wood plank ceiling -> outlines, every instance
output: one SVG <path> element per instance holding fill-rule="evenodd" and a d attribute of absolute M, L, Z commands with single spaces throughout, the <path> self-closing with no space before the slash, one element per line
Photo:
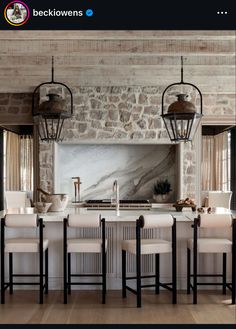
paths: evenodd
<path fill-rule="evenodd" d="M 55 55 L 55 79 L 72 87 L 81 86 L 101 86 L 144 85 L 163 86 L 180 80 L 180 56 L 184 55 L 184 81 L 196 84 L 203 93 L 220 93 L 235 94 L 235 31 L 0 31 L 0 92 L 31 92 L 39 83 L 50 80 L 51 71 L 51 56 Z"/>

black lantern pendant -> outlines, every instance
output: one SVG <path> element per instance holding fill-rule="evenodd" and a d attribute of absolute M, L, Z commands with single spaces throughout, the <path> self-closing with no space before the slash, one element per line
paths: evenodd
<path fill-rule="evenodd" d="M 72 117 L 73 111 L 73 96 L 71 91 L 69 87 L 62 83 L 54 81 L 54 59 L 52 56 L 52 78 L 50 82 L 42 83 L 35 88 L 33 93 L 32 104 L 32 112 L 34 119 L 34 121 L 37 127 L 40 139 L 43 141 L 51 142 L 52 141 L 58 142 L 62 140 L 61 134 L 63 126 L 64 120 Z M 46 96 L 50 98 L 43 102 L 36 108 L 36 97 L 39 92 L 39 88 L 44 85 L 48 85 L 61 86 L 68 92 L 70 97 L 68 106 L 66 107 L 65 101 L 58 94 L 50 93 Z"/>
<path fill-rule="evenodd" d="M 170 140 L 176 142 L 183 141 L 187 142 L 192 140 L 199 124 L 202 116 L 202 95 L 200 90 L 194 85 L 190 83 L 185 83 L 183 80 L 183 58 L 181 55 L 181 82 L 172 84 L 167 87 L 164 91 L 162 95 L 162 113 L 161 115 L 164 121 L 165 126 L 167 130 Z M 187 85 L 191 86 L 196 89 L 199 95 L 200 101 L 199 111 L 197 111 L 196 106 L 187 100 L 188 95 L 184 94 L 177 94 L 177 100 L 168 107 L 167 113 L 164 113 L 164 105 L 165 95 L 169 88 L 176 85 Z"/>

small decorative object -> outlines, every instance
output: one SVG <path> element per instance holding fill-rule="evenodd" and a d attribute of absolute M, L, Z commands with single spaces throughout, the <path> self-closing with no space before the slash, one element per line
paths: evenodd
<path fill-rule="evenodd" d="M 183 211 L 181 210 L 185 207 L 189 207 L 192 208 L 192 211 L 196 211 L 196 209 L 195 200 L 190 198 L 185 198 L 187 199 L 181 199 L 176 201 L 176 203 L 172 206 L 176 208 L 176 211 Z"/>
<path fill-rule="evenodd" d="M 215 209 L 210 207 L 206 208 L 208 207 L 199 207 L 201 208 L 197 208 L 197 211 L 200 213 L 206 213 L 210 214 L 215 212 Z"/>
<path fill-rule="evenodd" d="M 58 212 L 63 211 L 65 210 L 68 203 L 69 198 L 67 194 L 51 194 L 45 191 L 40 188 L 36 189 L 41 192 L 41 201 L 51 203 L 50 209 L 48 210 L 54 212 L 52 211 Z"/>
<path fill-rule="evenodd" d="M 172 191 L 170 181 L 169 183 L 168 179 L 159 179 L 154 185 L 154 196 L 156 200 L 160 202 L 165 200 L 168 193 Z"/>
<path fill-rule="evenodd" d="M 35 202 L 34 205 L 38 213 L 47 213 L 47 212 L 52 204 L 53 203 L 39 202 Z"/>
<path fill-rule="evenodd" d="M 210 207 L 208 207 L 207 212 L 209 214 L 211 214 L 213 211 L 214 210 Z"/>
<path fill-rule="evenodd" d="M 204 208 L 202 207 L 198 208 L 197 209 L 198 213 L 204 213 Z"/>

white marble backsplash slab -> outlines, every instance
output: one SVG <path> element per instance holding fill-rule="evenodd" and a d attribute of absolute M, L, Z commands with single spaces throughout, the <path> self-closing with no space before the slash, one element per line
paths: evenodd
<path fill-rule="evenodd" d="M 156 180 L 161 177 L 166 178 L 171 182 L 171 186 L 173 190 L 170 195 L 168 201 L 175 201 L 177 174 L 176 145 L 140 145 L 114 144 L 110 145 L 104 144 L 97 145 L 93 144 L 59 144 L 56 149 L 55 160 L 55 177 L 54 188 L 55 193 L 68 193 L 71 201 L 74 197 L 74 187 L 72 177 L 76 176 L 80 176 L 82 182 L 80 196 L 80 200 L 95 199 L 109 199 L 113 196 L 112 187 L 114 180 L 117 179 L 120 187 L 120 199 L 152 199 L 153 195 L 153 186 Z"/>

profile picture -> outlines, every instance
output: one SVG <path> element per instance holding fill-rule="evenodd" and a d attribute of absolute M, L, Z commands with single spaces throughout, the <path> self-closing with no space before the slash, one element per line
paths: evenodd
<path fill-rule="evenodd" d="M 26 23 L 29 17 L 29 13 L 30 14 L 28 6 L 24 3 L 20 1 L 11 1 L 5 8 L 5 9 L 4 13 L 6 21 L 10 24 L 14 26 L 18 26 L 22 25 Z"/>

